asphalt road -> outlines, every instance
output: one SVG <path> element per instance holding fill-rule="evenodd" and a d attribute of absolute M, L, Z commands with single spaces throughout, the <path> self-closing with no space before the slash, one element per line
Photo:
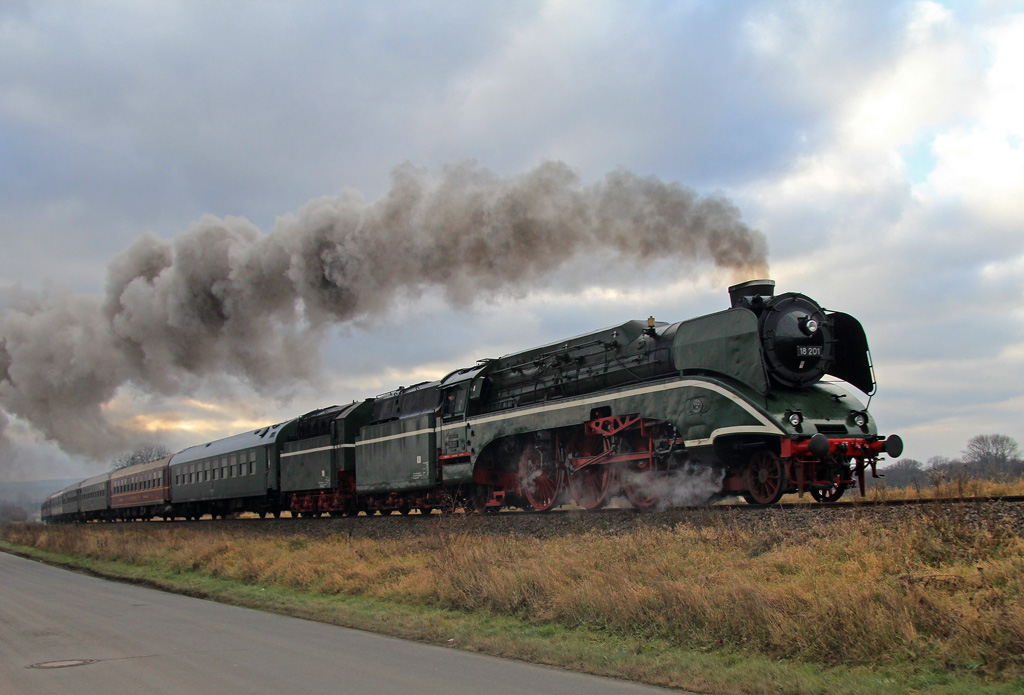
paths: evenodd
<path fill-rule="evenodd" d="M 547 693 L 562 695 L 636 695 L 675 692 L 423 644 L 191 598 L 85 576 L 0 552 L 0 695 L 147 695 L 201 693 L 252 695 L 268 694 L 439 695 L 524 695 Z"/>

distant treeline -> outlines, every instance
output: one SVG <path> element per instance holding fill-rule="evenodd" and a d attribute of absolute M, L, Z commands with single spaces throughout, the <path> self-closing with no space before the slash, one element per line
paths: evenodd
<path fill-rule="evenodd" d="M 998 482 L 1006 482 L 1024 477 L 1024 460 L 1021 456 L 1018 444 L 1013 438 L 1000 434 L 989 434 L 972 437 L 959 458 L 933 457 L 925 464 L 912 458 L 902 459 L 879 470 L 884 476 L 882 482 L 889 488 L 925 487 L 947 481 L 977 479 Z"/>
<path fill-rule="evenodd" d="M 29 519 L 29 513 L 22 504 L 11 502 L 4 500 L 0 500 L 0 523 L 17 522 L 25 521 Z"/>

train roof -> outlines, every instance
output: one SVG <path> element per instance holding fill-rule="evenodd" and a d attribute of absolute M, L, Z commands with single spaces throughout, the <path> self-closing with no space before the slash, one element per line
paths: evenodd
<path fill-rule="evenodd" d="M 341 419 L 346 418 L 355 410 L 366 403 L 368 399 L 354 401 L 350 404 L 344 406 L 340 406 L 341 410 L 337 415 L 335 419 Z"/>
<path fill-rule="evenodd" d="M 489 368 L 490 364 L 494 360 L 485 360 L 472 367 L 460 369 L 450 373 L 441 380 L 441 384 L 445 387 L 473 379 Z"/>
<path fill-rule="evenodd" d="M 155 460 L 143 463 L 131 465 L 114 471 L 111 475 L 111 480 L 117 480 L 132 475 L 146 472 L 161 468 L 167 465 L 172 456 L 169 455 Z"/>
<path fill-rule="evenodd" d="M 172 456 L 170 462 L 171 466 L 187 463 L 215 456 L 233 453 L 243 450 L 275 443 L 287 432 L 291 429 L 287 426 L 298 421 L 294 419 L 280 423 L 188 448 Z"/>
<path fill-rule="evenodd" d="M 508 366 L 526 364 L 540 357 L 573 349 L 598 341 L 608 343 L 615 341 L 621 344 L 627 344 L 638 338 L 647 326 L 647 321 L 631 320 L 617 325 L 610 326 L 594 331 L 506 355 L 492 361 L 499 369 Z M 655 322 L 655 328 L 663 328 L 671 324 L 663 322 Z"/>
<path fill-rule="evenodd" d="M 348 404 L 342 405 L 334 405 L 308 412 L 299 417 L 298 421 L 310 420 L 318 418 L 327 417 L 331 419 L 342 419 L 349 416 L 352 411 L 363 405 L 370 398 L 362 400 L 356 400 Z"/>
<path fill-rule="evenodd" d="M 88 478 L 81 482 L 82 487 L 89 486 L 105 482 L 111 477 L 111 472 L 106 472 L 101 474 Z"/>

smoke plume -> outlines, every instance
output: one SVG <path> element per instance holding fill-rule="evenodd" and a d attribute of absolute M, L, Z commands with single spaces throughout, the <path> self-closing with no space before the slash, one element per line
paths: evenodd
<path fill-rule="evenodd" d="M 170 241 L 145 233 L 111 261 L 103 299 L 56 290 L 41 294 L 7 290 L 0 309 L 0 404 L 3 410 L 28 421 L 68 451 L 99 457 L 125 448 L 129 436 L 106 419 L 103 409 L 124 383 L 159 394 L 183 393 L 210 374 L 231 374 L 266 392 L 314 375 L 319 362 L 319 344 L 326 328 L 385 311 L 396 297 L 438 287 L 454 305 L 526 286 L 533 279 L 549 275 L 566 260 L 598 248 L 639 260 L 670 257 L 708 263 L 749 276 L 766 274 L 766 245 L 763 236 L 742 223 L 737 208 L 722 197 L 701 197 L 685 187 L 620 170 L 587 187 L 564 163 L 546 163 L 524 174 L 502 178 L 469 161 L 445 167 L 436 175 L 407 164 L 393 170 L 391 189 L 372 203 L 353 191 L 314 200 L 277 222 L 266 235 L 243 218 L 206 216 Z"/>

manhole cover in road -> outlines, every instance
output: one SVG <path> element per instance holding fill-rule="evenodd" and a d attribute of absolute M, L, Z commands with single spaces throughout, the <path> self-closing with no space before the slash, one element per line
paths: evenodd
<path fill-rule="evenodd" d="M 88 659 L 75 659 L 73 660 L 64 660 L 38 663 L 30 665 L 28 668 L 45 669 L 66 668 L 91 664 L 96 662 L 96 660 Z"/>

